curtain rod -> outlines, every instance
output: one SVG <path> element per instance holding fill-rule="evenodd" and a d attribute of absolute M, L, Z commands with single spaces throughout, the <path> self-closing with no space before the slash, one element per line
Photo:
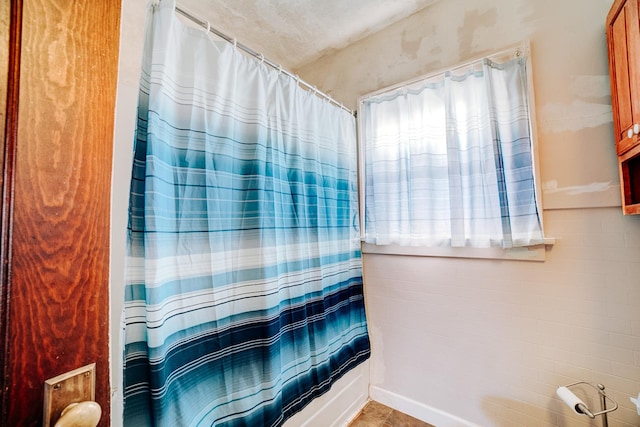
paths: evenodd
<path fill-rule="evenodd" d="M 474 66 L 482 63 L 485 59 L 496 60 L 499 58 L 509 57 L 512 59 L 523 56 L 529 58 L 531 49 L 529 40 L 528 39 L 516 44 L 515 44 L 489 55 L 481 56 L 450 67 L 446 67 L 406 81 L 391 85 L 361 96 L 358 101 L 358 105 L 366 101 L 397 90 L 403 87 L 412 85 L 424 82 L 432 78 L 443 75 L 446 71 L 456 71 Z"/>
<path fill-rule="evenodd" d="M 176 4 L 175 11 L 195 23 L 203 27 L 217 36 L 239 48 L 250 55 L 256 58 L 275 69 L 296 80 L 298 84 L 319 96 L 326 99 L 331 103 L 355 116 L 355 112 L 333 98 L 329 95 L 319 90 L 314 86 L 301 79 L 296 75 L 282 68 L 282 66 L 271 61 L 265 58 L 263 54 L 256 52 L 247 46 L 238 42 L 235 38 L 231 37 L 212 27 L 208 20 L 202 20 L 196 17 L 189 12 L 177 5 Z"/>

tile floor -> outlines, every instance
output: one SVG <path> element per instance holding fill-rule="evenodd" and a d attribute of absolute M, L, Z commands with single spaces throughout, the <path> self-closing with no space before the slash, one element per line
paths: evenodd
<path fill-rule="evenodd" d="M 419 420 L 374 401 L 370 401 L 362 410 L 358 416 L 348 427 L 436 427 Z"/>

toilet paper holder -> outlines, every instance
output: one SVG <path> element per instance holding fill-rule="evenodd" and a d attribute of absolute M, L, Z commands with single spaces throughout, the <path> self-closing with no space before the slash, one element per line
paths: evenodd
<path fill-rule="evenodd" d="M 559 387 L 556 392 L 559 397 L 571 408 L 577 413 L 586 415 L 593 420 L 597 416 L 603 415 L 603 427 L 608 427 L 607 413 L 614 411 L 618 408 L 618 403 L 605 393 L 605 386 L 601 384 L 595 385 L 591 383 L 583 381 L 579 381 L 574 383 Z M 573 393 L 570 388 L 583 384 L 587 385 L 595 389 L 598 393 L 601 405 L 601 410 L 598 412 L 591 411 L 588 406 Z M 610 408 L 607 408 L 607 399 L 612 402 L 614 406 Z"/>

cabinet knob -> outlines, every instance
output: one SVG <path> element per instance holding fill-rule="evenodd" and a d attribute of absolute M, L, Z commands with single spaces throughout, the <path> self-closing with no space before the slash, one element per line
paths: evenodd
<path fill-rule="evenodd" d="M 633 129 L 629 128 L 627 132 L 627 136 L 630 140 L 630 138 L 633 138 Z"/>
<path fill-rule="evenodd" d="M 636 124 L 638 123 L 634 124 L 633 128 L 633 132 L 636 136 L 637 135 L 640 133 L 640 124 Z"/>

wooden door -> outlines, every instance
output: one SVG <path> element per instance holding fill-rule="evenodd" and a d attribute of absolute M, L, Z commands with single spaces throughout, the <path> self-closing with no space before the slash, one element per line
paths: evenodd
<path fill-rule="evenodd" d="M 13 42 L 14 51 L 20 53 L 19 82 L 13 80 L 8 87 L 15 92 L 19 86 L 17 128 L 15 120 L 6 125 L 15 127 L 14 152 L 8 146 L 4 170 L 13 190 L 5 201 L 7 226 L 5 232 L 7 250 L 3 255 L 7 268 L 3 289 L 5 344 L 3 354 L 4 386 L 2 426 L 42 426 L 44 380 L 93 362 L 97 363 L 96 400 L 104 409 L 100 426 L 109 426 L 110 395 L 109 374 L 109 265 L 111 165 L 119 38 L 120 0 L 11 0 L 12 11 L 21 10 L 21 39 Z"/>

